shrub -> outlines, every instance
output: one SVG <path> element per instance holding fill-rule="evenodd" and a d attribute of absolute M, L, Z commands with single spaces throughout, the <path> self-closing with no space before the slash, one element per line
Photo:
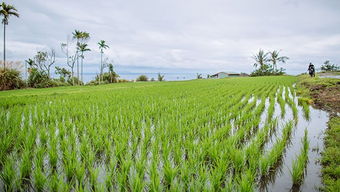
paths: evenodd
<path fill-rule="evenodd" d="M 262 66 L 258 69 L 257 69 L 250 74 L 250 76 L 254 77 L 257 76 L 265 76 L 280 75 L 284 75 L 285 73 L 283 68 L 278 69 L 280 70 L 274 69 L 273 70 L 272 66 L 266 64 Z"/>
<path fill-rule="evenodd" d="M 164 75 L 161 75 L 159 72 L 158 74 L 158 81 L 164 81 Z"/>
<path fill-rule="evenodd" d="M 321 65 L 321 70 L 324 72 L 332 71 L 336 71 L 340 70 L 340 67 L 334 64 L 331 64 L 329 60 L 327 60 L 327 62 L 326 60 L 322 66 Z"/>
<path fill-rule="evenodd" d="M 31 68 L 29 69 L 28 86 L 31 87 L 38 88 L 53 87 L 53 83 L 46 73 L 42 71 L 40 71 L 36 68 Z"/>
<path fill-rule="evenodd" d="M 118 79 L 119 84 L 120 83 L 131 82 L 131 81 L 124 79 Z"/>
<path fill-rule="evenodd" d="M 68 82 L 69 85 L 83 85 L 84 83 L 76 77 L 73 77 L 69 78 L 67 82 Z"/>
<path fill-rule="evenodd" d="M 148 77 L 145 75 L 141 75 L 135 80 L 140 81 L 148 81 Z"/>
<path fill-rule="evenodd" d="M 52 81 L 51 85 L 52 84 L 54 86 L 59 86 L 57 87 L 62 86 L 68 86 L 72 84 L 70 84 L 67 82 L 66 82 L 62 79 L 54 79 L 50 81 Z"/>
<path fill-rule="evenodd" d="M 24 87 L 24 82 L 21 78 L 20 76 L 20 72 L 18 70 L 12 69 L 0 69 L 0 90 L 18 89 Z"/>
<path fill-rule="evenodd" d="M 117 83 L 118 81 L 118 79 L 119 75 L 114 72 L 107 72 L 103 73 L 100 77 L 100 75 L 97 75 L 95 81 L 100 81 L 99 77 L 100 78 L 101 76 L 101 81 L 103 81 L 103 83 Z"/>

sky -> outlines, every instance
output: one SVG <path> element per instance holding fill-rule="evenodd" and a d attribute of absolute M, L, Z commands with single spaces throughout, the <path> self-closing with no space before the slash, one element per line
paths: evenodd
<path fill-rule="evenodd" d="M 295 74 L 306 72 L 309 62 L 313 62 L 318 69 L 326 59 L 336 64 L 340 64 L 340 0 L 334 0 L 60 0 L 56 1 L 48 0 L 7 0 L 6 3 L 14 5 L 20 14 L 20 18 L 11 17 L 7 29 L 7 56 L 9 60 L 23 61 L 34 56 L 37 51 L 55 49 L 57 53 L 57 66 L 66 67 L 66 55 L 61 51 L 60 44 L 72 38 L 72 33 L 75 29 L 89 32 L 91 37 L 88 43 L 92 51 L 85 54 L 84 67 L 85 73 L 98 73 L 100 64 L 100 53 L 97 42 L 104 39 L 110 47 L 105 54 L 114 64 L 118 73 L 145 73 L 150 72 L 173 73 L 199 72 L 206 73 L 215 73 L 220 71 L 245 72 L 252 72 L 254 61 L 252 57 L 260 48 L 266 51 L 281 50 L 280 54 L 290 57 L 286 64 L 280 64 L 279 67 L 285 67 L 288 74 Z M 74 53 L 74 41 L 70 41 L 70 53 Z M 3 43 L 1 39 L 0 43 L 1 47 Z"/>

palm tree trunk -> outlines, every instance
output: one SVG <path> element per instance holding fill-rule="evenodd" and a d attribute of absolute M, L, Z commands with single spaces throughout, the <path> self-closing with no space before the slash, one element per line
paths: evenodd
<path fill-rule="evenodd" d="M 27 62 L 25 62 L 25 75 L 26 85 L 28 88 L 28 73 Z"/>
<path fill-rule="evenodd" d="M 79 55 L 78 48 L 77 48 L 76 55 L 77 59 L 76 57 L 77 61 L 77 72 L 78 86 L 79 84 Z M 79 41 L 79 40 L 77 40 L 77 45 L 78 47 Z"/>
<path fill-rule="evenodd" d="M 101 59 L 100 72 L 100 83 L 101 85 L 102 77 L 102 51 L 101 54 Z"/>
<path fill-rule="evenodd" d="M 72 76 L 71 74 L 72 82 L 73 87 L 74 85 L 74 68 L 72 67 L 71 71 L 72 69 L 72 74 L 71 72 Z M 73 63 L 73 65 L 74 65 L 74 64 Z"/>
<path fill-rule="evenodd" d="M 6 41 L 6 25 L 4 22 L 4 45 L 3 50 L 4 48 L 3 59 L 4 64 L 3 62 L 4 67 L 4 71 L 6 67 L 6 51 L 5 53 L 6 44 L 5 39 Z"/>
<path fill-rule="evenodd" d="M 83 61 L 84 57 L 82 53 L 81 66 L 81 81 L 83 81 Z"/>
<path fill-rule="evenodd" d="M 77 55 L 77 78 L 79 81 L 79 61 L 78 52 Z M 79 86 L 79 82 L 78 80 L 78 84 Z"/>

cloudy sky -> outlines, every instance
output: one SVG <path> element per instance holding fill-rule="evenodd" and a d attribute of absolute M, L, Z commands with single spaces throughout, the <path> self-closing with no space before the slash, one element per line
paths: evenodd
<path fill-rule="evenodd" d="M 60 0 L 56 1 L 48 0 L 7 0 L 6 2 L 15 6 L 20 14 L 20 18 L 10 18 L 7 35 L 8 56 L 10 60 L 24 60 L 35 55 L 36 51 L 54 48 L 57 52 L 57 65 L 64 66 L 66 59 L 60 49 L 60 44 L 66 41 L 68 35 L 71 39 L 72 32 L 76 29 L 89 32 L 91 37 L 89 44 L 92 51 L 85 54 L 85 72 L 99 72 L 100 54 L 96 43 L 103 38 L 111 48 L 104 53 L 115 62 L 117 72 L 215 72 L 222 71 L 251 72 L 253 61 L 251 57 L 261 48 L 267 51 L 280 49 L 282 54 L 291 58 L 284 66 L 291 75 L 306 71 L 307 65 L 311 61 L 318 67 L 327 59 L 340 65 L 340 0 L 334 0 Z"/>

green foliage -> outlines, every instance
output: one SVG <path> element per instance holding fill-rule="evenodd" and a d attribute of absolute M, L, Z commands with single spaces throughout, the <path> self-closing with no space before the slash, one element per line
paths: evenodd
<path fill-rule="evenodd" d="M 249 75 L 253 77 L 258 76 L 265 76 L 280 75 L 284 75 L 285 73 L 285 69 L 281 68 L 278 70 L 274 70 L 272 66 L 268 64 L 263 65 L 261 68 L 260 68 L 253 71 L 253 72 Z"/>
<path fill-rule="evenodd" d="M 1 9 L 0 12 L 0 16 L 3 16 L 2 23 L 6 25 L 8 25 L 8 20 L 10 16 L 14 16 L 19 17 L 19 15 L 16 8 L 12 5 L 7 4 L 4 2 L 3 1 L 0 5 Z"/>
<path fill-rule="evenodd" d="M 145 75 L 141 75 L 135 80 L 138 81 L 148 81 L 148 77 Z"/>
<path fill-rule="evenodd" d="M 71 72 L 68 70 L 64 68 L 61 68 L 56 66 L 55 69 L 56 69 L 55 73 L 60 75 L 59 81 L 60 80 L 62 82 L 68 82 L 70 80 L 71 76 Z"/>
<path fill-rule="evenodd" d="M 164 75 L 161 75 L 159 72 L 158 74 L 158 78 L 157 76 L 158 81 L 164 81 Z"/>
<path fill-rule="evenodd" d="M 271 52 L 265 52 L 261 48 L 257 54 L 252 57 L 256 61 L 253 65 L 255 69 L 255 70 L 249 75 L 254 77 L 257 76 L 263 76 L 280 75 L 284 75 L 285 73 L 285 69 L 283 68 L 277 69 L 277 64 L 280 62 L 285 63 L 289 58 L 286 56 L 279 56 L 280 51 L 275 50 Z M 270 56 L 268 59 L 268 55 Z"/>
<path fill-rule="evenodd" d="M 338 71 L 340 70 L 340 66 L 334 65 L 336 64 L 331 64 L 329 60 L 326 60 L 322 66 L 321 65 L 321 70 L 325 72 L 334 71 Z"/>
<path fill-rule="evenodd" d="M 40 88 L 53 87 L 55 85 L 51 79 L 49 77 L 44 71 L 40 71 L 36 68 L 29 69 L 29 70 L 28 85 L 30 87 L 36 88 Z"/>
<path fill-rule="evenodd" d="M 9 69 L 5 68 L 7 69 L 0 69 L 0 90 L 18 89 L 24 87 L 24 81 L 21 79 L 20 72 L 14 69 Z"/>

